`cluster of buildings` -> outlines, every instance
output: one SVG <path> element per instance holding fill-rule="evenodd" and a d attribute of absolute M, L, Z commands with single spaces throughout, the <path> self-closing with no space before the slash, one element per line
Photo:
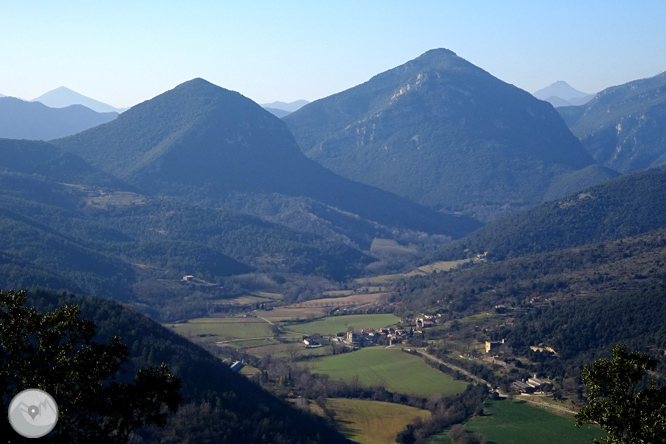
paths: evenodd
<path fill-rule="evenodd" d="M 333 339 L 351 346 L 360 347 L 374 345 L 378 343 L 391 345 L 405 343 L 408 337 L 408 332 L 402 329 L 396 329 L 389 327 L 376 329 L 365 328 L 359 331 L 349 331 L 345 333 L 340 333 L 337 337 Z"/>
<path fill-rule="evenodd" d="M 545 391 L 550 386 L 550 382 L 546 380 L 538 379 L 535 374 L 534 377 L 529 378 L 527 381 L 515 381 L 510 385 L 513 389 L 521 393 L 533 393 L 539 391 Z"/>
<path fill-rule="evenodd" d="M 365 347 L 380 344 L 385 345 L 402 344 L 406 344 L 412 335 L 422 333 L 424 329 L 436 326 L 439 320 L 437 316 L 423 315 L 415 320 L 415 328 L 410 328 L 407 330 L 399 328 L 387 327 L 377 329 L 367 328 L 360 330 L 343 332 L 333 336 L 322 336 L 318 334 L 303 337 L 303 342 L 307 348 L 321 347 L 322 341 L 337 342 L 352 347 Z"/>
<path fill-rule="evenodd" d="M 411 332 L 401 329 L 387 327 L 378 329 L 365 328 L 358 331 L 350 331 L 338 334 L 334 336 L 322 336 L 318 334 L 303 337 L 303 342 L 306 348 L 313 348 L 322 347 L 321 342 L 326 341 L 335 342 L 354 347 L 362 347 L 380 344 L 385 344 L 389 345 L 406 343 L 409 337 Z"/>

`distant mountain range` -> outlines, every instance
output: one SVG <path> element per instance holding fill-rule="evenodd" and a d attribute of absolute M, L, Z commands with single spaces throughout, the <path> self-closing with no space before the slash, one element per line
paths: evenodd
<path fill-rule="evenodd" d="M 579 137 L 587 151 L 600 163 L 612 169 L 625 173 L 659 165 L 666 163 L 666 72 L 653 77 L 634 81 L 607 89 L 599 93 L 588 103 L 582 106 L 557 108 L 575 136 Z"/>
<path fill-rule="evenodd" d="M 532 94 L 537 98 L 549 102 L 555 107 L 578 105 L 582 105 L 593 99 L 595 95 L 582 92 L 575 89 L 564 81 L 558 81 Z"/>
<path fill-rule="evenodd" d="M 264 109 L 279 118 L 282 118 L 292 113 L 289 111 L 284 110 L 280 109 L 267 107 L 263 106 Z"/>
<path fill-rule="evenodd" d="M 82 105 L 99 113 L 106 113 L 110 112 L 121 113 L 126 109 L 119 109 L 83 95 L 63 86 L 61 86 L 42 95 L 32 100 L 34 102 L 40 102 L 51 108 L 62 108 L 74 105 Z"/>
<path fill-rule="evenodd" d="M 201 79 L 195 79 L 134 107 L 112 122 L 64 139 L 53 141 L 55 145 L 82 157 L 95 166 L 152 194 L 183 197 L 189 200 L 219 206 L 239 192 L 265 196 L 276 193 L 294 198 L 308 198 L 323 204 L 329 208 L 317 216 L 336 226 L 349 224 L 349 215 L 356 215 L 372 224 L 458 237 L 481 226 L 472 219 L 438 213 L 387 192 L 340 177 L 303 156 L 284 123 L 252 101 L 235 92 L 226 90 Z M 258 202 L 259 208 L 268 206 Z M 372 241 L 370 236 L 364 242 Z"/>
<path fill-rule="evenodd" d="M 99 113 L 81 105 L 73 105 L 62 108 L 52 108 L 38 102 L 29 102 L 11 97 L 1 97 L 0 102 L 0 138 L 42 140 L 48 140 L 68 136 L 98 125 L 112 121 L 119 115 L 115 112 L 107 113 Z"/>
<path fill-rule="evenodd" d="M 503 82 L 446 49 L 430 50 L 416 59 L 376 76 L 364 83 L 348 90 L 311 103 L 284 118 L 304 153 L 324 166 L 345 177 L 382 188 L 434 208 L 462 212 L 488 221 L 517 210 L 540 203 L 553 181 L 569 173 L 591 166 L 594 162 L 567 128 L 553 108 L 524 91 Z"/>
<path fill-rule="evenodd" d="M 303 156 L 283 122 L 244 97 L 197 78 L 121 114 L 117 120 L 53 142 L 62 148 L 44 142 L 0 139 L 0 269 L 0 288 L 43 287 L 108 297 L 137 305 L 158 318 L 169 319 L 205 314 L 205 299 L 222 297 L 227 291 L 221 284 L 226 277 L 251 272 L 310 274 L 340 280 L 356 276 L 374 259 L 368 254 L 372 240 L 376 237 L 418 241 L 429 234 L 459 237 L 482 225 L 469 217 L 440 214 L 387 192 L 339 177 Z M 208 283 L 197 288 L 180 279 L 189 274 Z M 290 226 L 268 222 L 247 214 L 255 214 Z M 195 298 L 183 306 L 182 299 L 188 294 Z M 33 107 L 48 108 L 39 103 L 21 102 Z"/>
<path fill-rule="evenodd" d="M 262 107 L 276 109 L 286 111 L 290 113 L 296 111 L 311 102 L 304 100 L 298 100 L 293 102 L 285 102 L 277 101 L 270 103 L 261 104 Z"/>
<path fill-rule="evenodd" d="M 276 101 L 269 104 L 262 104 L 261 106 L 268 111 L 279 118 L 282 118 L 299 109 L 310 102 L 303 100 L 298 101 L 288 103 Z"/>

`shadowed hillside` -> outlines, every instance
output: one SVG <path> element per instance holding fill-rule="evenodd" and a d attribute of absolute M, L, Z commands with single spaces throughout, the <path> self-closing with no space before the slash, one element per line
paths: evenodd
<path fill-rule="evenodd" d="M 481 225 L 468 218 L 440 214 L 381 190 L 344 179 L 303 156 L 289 131 L 282 121 L 238 93 L 226 90 L 200 79 L 195 79 L 157 97 L 134 107 L 109 124 L 54 142 L 57 146 L 81 156 L 96 166 L 151 193 L 181 197 L 218 206 L 231 194 L 239 192 L 258 194 L 278 193 L 289 196 L 310 198 L 335 208 L 386 226 L 460 237 Z"/>

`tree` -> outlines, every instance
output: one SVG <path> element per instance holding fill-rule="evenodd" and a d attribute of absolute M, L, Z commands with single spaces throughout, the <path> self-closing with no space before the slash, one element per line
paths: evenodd
<path fill-rule="evenodd" d="M 27 298 L 25 292 L 0 291 L 0 395 L 4 406 L 8 406 L 11 398 L 24 389 L 37 388 L 52 394 L 59 408 L 57 427 L 43 440 L 54 443 L 126 443 L 131 432 L 145 425 L 165 425 L 169 412 L 175 412 L 182 399 L 180 393 L 181 381 L 173 376 L 166 365 L 139 369 L 132 382 L 121 368 L 128 360 L 127 346 L 114 336 L 106 345 L 92 342 L 96 328 L 93 322 L 79 317 L 80 311 L 76 306 L 63 306 L 44 314 L 39 314 L 34 308 L 25 306 Z M 14 432 L 4 416 L 0 421 L 0 436 L 8 437 L 10 442 L 25 441 Z"/>
<path fill-rule="evenodd" d="M 579 428 L 584 423 L 596 423 L 608 432 L 608 436 L 594 442 L 607 444 L 666 443 L 666 387 L 657 388 L 654 380 L 644 381 L 647 374 L 656 367 L 657 361 L 644 354 L 637 352 L 627 353 L 625 345 L 617 345 L 612 350 L 611 359 L 599 359 L 591 365 L 586 365 L 581 373 L 582 379 L 588 390 L 588 403 L 576 417 L 576 424 Z"/>

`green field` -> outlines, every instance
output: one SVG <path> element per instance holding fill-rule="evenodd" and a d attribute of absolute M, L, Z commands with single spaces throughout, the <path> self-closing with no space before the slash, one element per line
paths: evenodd
<path fill-rule="evenodd" d="M 248 354 L 253 348 L 258 347 L 269 346 L 274 344 L 278 344 L 278 341 L 272 338 L 268 338 L 264 339 L 240 339 L 231 341 L 224 343 L 228 346 L 238 349 L 247 349 Z"/>
<path fill-rule="evenodd" d="M 369 315 L 355 315 L 333 316 L 306 323 L 290 325 L 286 327 L 286 331 L 308 335 L 316 333 L 327 335 L 335 334 L 348 331 L 349 329 L 358 330 L 365 328 L 369 328 L 376 329 L 393 325 L 401 320 L 392 314 L 371 314 Z"/>
<path fill-rule="evenodd" d="M 259 338 L 274 337 L 270 325 L 261 319 L 253 318 L 196 318 L 184 323 L 170 323 L 163 325 L 184 336 L 200 342 L 213 342 L 226 341 L 238 339 Z"/>
<path fill-rule="evenodd" d="M 430 417 L 430 412 L 412 407 L 396 404 L 383 402 L 353 399 L 334 398 L 326 400 L 326 408 L 335 413 L 335 421 L 340 431 L 352 440 L 364 444 L 394 444 L 397 434 L 418 416 L 424 419 Z"/>
<path fill-rule="evenodd" d="M 526 403 L 506 400 L 494 401 L 487 400 L 484 405 L 488 416 L 474 417 L 465 425 L 470 432 L 483 434 L 489 442 L 500 444 L 549 444 L 556 443 L 579 444 L 589 444 L 593 438 L 599 438 L 605 435 L 604 431 L 598 428 L 590 426 L 585 426 L 579 429 L 575 427 L 573 418 L 558 415 Z"/>
<path fill-rule="evenodd" d="M 334 378 L 343 379 L 348 381 L 357 376 L 360 383 L 366 385 L 381 385 L 390 391 L 402 393 L 416 393 L 423 396 L 427 396 L 438 393 L 448 395 L 462 392 L 468 386 L 466 382 L 455 380 L 431 367 L 417 356 L 411 355 L 394 348 L 388 349 L 381 347 L 369 347 L 353 352 L 326 357 L 312 361 L 314 366 L 313 372 L 327 374 Z"/>

